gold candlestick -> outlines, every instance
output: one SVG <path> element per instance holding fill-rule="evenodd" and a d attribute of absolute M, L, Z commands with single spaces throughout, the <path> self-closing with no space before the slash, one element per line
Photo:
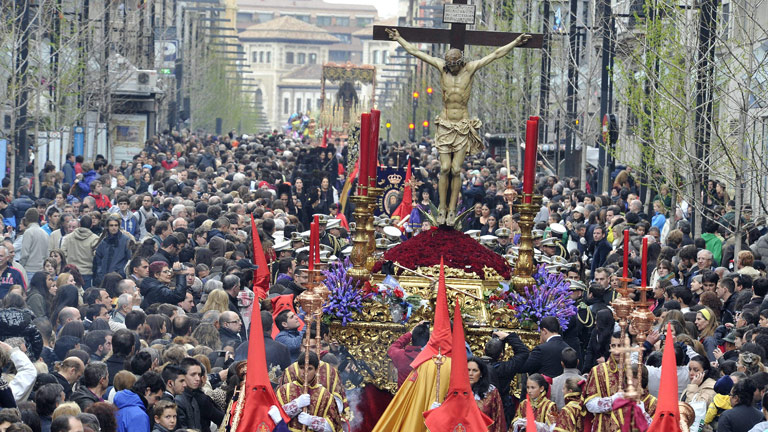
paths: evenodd
<path fill-rule="evenodd" d="M 532 204 L 521 203 L 514 206 L 520 215 L 519 225 L 521 230 L 520 245 L 518 257 L 515 263 L 514 275 L 512 279 L 512 284 L 517 292 L 522 294 L 525 287 L 530 287 L 535 285 L 535 280 L 532 276 L 535 270 L 532 231 L 534 224 L 534 219 L 540 208 L 542 200 L 542 196 L 530 194 L 523 194 L 523 203 L 526 197 L 531 197 Z"/>
<path fill-rule="evenodd" d="M 370 272 L 366 267 L 366 260 L 369 255 L 368 249 L 369 243 L 369 237 L 373 238 L 373 233 L 368 231 L 369 221 L 371 226 L 373 225 L 372 220 L 371 213 L 369 213 L 369 199 L 367 196 L 355 195 L 349 199 L 356 205 L 353 214 L 356 226 L 352 236 L 353 248 L 350 257 L 353 267 L 347 272 L 350 276 L 359 281 L 364 282 L 370 279 Z"/>

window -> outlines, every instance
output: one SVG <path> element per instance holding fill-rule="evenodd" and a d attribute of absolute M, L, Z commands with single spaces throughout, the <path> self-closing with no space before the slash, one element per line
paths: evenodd
<path fill-rule="evenodd" d="M 379 55 L 379 51 L 377 50 L 373 50 L 372 61 L 373 64 L 379 64 L 380 60 Z"/>
<path fill-rule="evenodd" d="M 728 41 L 730 30 L 730 3 L 723 3 L 722 8 L 722 17 L 721 21 L 723 26 L 723 39 Z"/>
<path fill-rule="evenodd" d="M 292 52 L 287 52 L 286 55 L 286 59 L 285 63 L 288 64 L 294 64 L 294 53 Z"/>
<path fill-rule="evenodd" d="M 311 100 L 312 99 L 308 98 L 306 100 L 306 109 L 307 111 L 311 111 Z"/>
<path fill-rule="evenodd" d="M 274 15 L 272 12 L 257 12 L 255 15 L 258 21 L 258 23 L 263 23 L 269 21 L 273 19 Z"/>
<path fill-rule="evenodd" d="M 347 33 L 332 33 L 332 35 L 339 39 L 342 43 L 350 43 L 351 41 L 351 35 Z"/>
<path fill-rule="evenodd" d="M 332 17 L 328 16 L 317 16 L 316 25 L 320 27 L 327 27 L 332 25 Z"/>
<path fill-rule="evenodd" d="M 369 17 L 360 17 L 356 18 L 357 27 L 365 27 L 373 23 L 373 18 Z"/>
<path fill-rule="evenodd" d="M 257 106 L 262 106 L 263 104 L 263 94 L 261 89 L 257 89 L 255 95 L 255 101 Z"/>
<path fill-rule="evenodd" d="M 259 63 L 264 63 L 264 52 L 262 51 L 260 52 L 259 53 Z"/>
<path fill-rule="evenodd" d="M 337 26 L 347 27 L 350 26 L 350 19 L 347 17 L 335 17 L 336 25 Z"/>
<path fill-rule="evenodd" d="M 351 59 L 351 52 L 349 51 L 330 51 L 329 54 L 329 61 L 336 62 L 345 62 Z"/>
<path fill-rule="evenodd" d="M 252 22 L 254 15 L 253 13 L 245 12 L 238 12 L 237 14 L 237 18 L 238 22 L 241 22 L 248 23 Z"/>
<path fill-rule="evenodd" d="M 302 111 L 301 107 L 302 103 L 302 99 L 301 98 L 297 98 L 296 101 L 296 108 L 295 112 L 297 112 L 297 113 Z"/>
<path fill-rule="evenodd" d="M 310 15 L 296 14 L 297 15 L 289 14 L 281 14 L 285 16 L 290 16 L 301 21 L 308 23 L 310 22 Z"/>
<path fill-rule="evenodd" d="M 283 114 L 289 114 L 289 98 L 287 97 L 284 98 L 283 107 Z"/>
<path fill-rule="evenodd" d="M 298 53 L 297 58 L 297 64 L 302 65 L 306 63 L 306 54 L 304 53 Z"/>
<path fill-rule="evenodd" d="M 252 54 L 252 63 L 258 63 L 258 56 L 259 52 L 255 51 Z"/>
<path fill-rule="evenodd" d="M 381 53 L 381 64 L 385 64 L 387 63 L 388 53 L 386 50 L 382 50 Z"/>
<path fill-rule="evenodd" d="M 266 63 L 271 63 L 271 53 L 272 52 L 268 51 L 266 53 Z"/>
<path fill-rule="evenodd" d="M 323 103 L 321 102 L 323 102 L 321 98 L 317 98 L 316 106 L 318 107 L 318 110 L 322 109 Z M 768 140 L 768 135 L 766 135 L 766 139 Z"/>
<path fill-rule="evenodd" d="M 316 64 L 317 62 L 317 54 L 315 53 L 310 53 L 309 56 L 309 64 Z"/>

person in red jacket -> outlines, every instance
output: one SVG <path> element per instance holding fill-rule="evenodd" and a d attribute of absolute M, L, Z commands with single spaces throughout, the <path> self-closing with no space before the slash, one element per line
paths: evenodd
<path fill-rule="evenodd" d="M 100 210 L 109 210 L 112 206 L 110 199 L 106 195 L 102 194 L 102 190 L 103 186 L 100 180 L 92 180 L 90 187 L 91 191 L 88 195 L 94 198 L 96 202 L 96 208 Z"/>
<path fill-rule="evenodd" d="M 412 331 L 404 334 L 393 343 L 388 349 L 387 354 L 391 358 L 398 373 L 398 387 L 400 387 L 407 378 L 411 371 L 411 363 L 422 350 L 429 340 L 430 336 L 429 321 L 421 321 L 416 325 Z"/>

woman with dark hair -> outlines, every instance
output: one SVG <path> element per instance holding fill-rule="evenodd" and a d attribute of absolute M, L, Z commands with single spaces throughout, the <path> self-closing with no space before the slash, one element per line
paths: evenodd
<path fill-rule="evenodd" d="M 57 335 L 57 339 L 66 336 L 72 336 L 82 340 L 83 336 L 84 338 L 85 330 L 84 325 L 82 321 L 70 321 L 63 326 L 59 331 Z"/>
<path fill-rule="evenodd" d="M 102 288 L 106 290 L 110 297 L 114 298 L 119 297 L 119 293 L 117 291 L 117 285 L 123 278 L 120 274 L 115 272 L 111 272 L 106 274 L 102 280 L 100 284 Z"/>
<path fill-rule="evenodd" d="M 527 393 L 530 397 L 531 405 L 536 423 L 546 424 L 547 426 L 552 425 L 555 421 L 557 410 L 556 404 L 548 398 L 549 384 L 543 375 L 537 373 L 529 376 L 526 385 Z M 523 400 L 518 406 L 514 423 L 521 422 L 525 425 L 528 400 Z"/>
<path fill-rule="evenodd" d="M 207 247 L 199 247 L 195 249 L 195 255 L 194 257 L 196 265 L 203 264 L 207 265 L 209 268 L 213 267 L 213 252 Z"/>
<path fill-rule="evenodd" d="M 149 330 L 145 339 L 149 345 L 152 345 L 159 342 L 159 340 L 164 340 L 165 335 L 167 331 L 165 318 L 161 315 L 157 314 L 152 314 L 147 317 L 145 323 Z"/>
<path fill-rule="evenodd" d="M 761 412 L 754 407 L 754 396 L 757 389 L 755 385 L 751 379 L 740 379 L 732 388 L 730 394 L 732 408 L 723 412 L 717 424 L 718 431 L 727 432 L 747 432 L 753 427 L 763 420 L 763 416 Z"/>
<path fill-rule="evenodd" d="M 489 370 L 487 364 L 481 359 L 477 357 L 471 357 L 467 362 L 469 376 L 469 380 L 478 408 L 485 414 L 495 422 L 488 429 L 489 432 L 501 432 L 507 430 L 507 425 L 504 413 L 503 405 L 499 391 L 490 382 Z"/>
<path fill-rule="evenodd" d="M 491 212 L 486 220 L 486 222 L 481 229 L 480 236 L 487 235 L 493 235 L 499 227 L 498 224 L 498 215 L 495 211 Z"/>
<path fill-rule="evenodd" d="M 156 253 L 157 245 L 153 236 L 143 241 L 134 254 L 132 258 L 143 258 L 147 259 L 152 256 Z"/>
<path fill-rule="evenodd" d="M 26 303 L 29 309 L 34 313 L 36 317 L 45 317 L 50 309 L 57 288 L 51 275 L 45 272 L 36 272 L 29 284 L 29 289 Z"/>
<path fill-rule="evenodd" d="M 694 402 L 705 402 L 707 407 L 713 400 L 716 394 L 714 388 L 716 383 L 717 371 L 712 369 L 709 361 L 705 358 L 701 356 L 695 356 L 689 361 L 688 365 L 690 382 L 679 400 L 690 404 Z"/>
<path fill-rule="evenodd" d="M 610 355 L 610 344 L 611 336 L 614 332 L 615 322 L 613 315 L 610 309 L 602 309 L 595 315 L 595 328 L 592 330 L 585 354 L 585 361 L 583 370 L 587 371 L 591 370 L 594 366 L 607 360 Z"/>
<path fill-rule="evenodd" d="M 66 307 L 72 307 L 77 308 L 79 305 L 79 292 L 77 286 L 73 285 L 64 285 L 58 289 L 58 290 L 52 304 L 51 323 L 56 327 L 58 316 L 61 310 Z"/>

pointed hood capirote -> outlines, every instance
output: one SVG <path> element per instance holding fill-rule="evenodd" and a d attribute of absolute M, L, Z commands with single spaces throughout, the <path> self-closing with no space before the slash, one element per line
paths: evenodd
<path fill-rule="evenodd" d="M 455 349 L 451 358 L 451 369 L 450 384 L 446 398 L 440 407 L 424 412 L 425 423 L 429 431 L 435 432 L 461 430 L 469 432 L 482 432 L 487 431 L 493 420 L 481 412 L 475 401 L 474 394 L 470 386 L 466 353 L 461 349 Z M 464 347 L 465 341 L 459 298 L 455 302 L 454 323 L 452 341 L 453 347 Z"/>
<path fill-rule="evenodd" d="M 444 267 L 443 259 L 441 258 L 437 297 L 435 311 L 433 329 L 428 343 L 417 357 L 412 361 L 410 366 L 415 370 L 421 364 L 439 354 L 446 356 L 450 356 L 452 343 L 451 326 L 447 303 L 447 298 L 445 282 Z M 462 340 L 462 346 L 465 344 Z"/>

